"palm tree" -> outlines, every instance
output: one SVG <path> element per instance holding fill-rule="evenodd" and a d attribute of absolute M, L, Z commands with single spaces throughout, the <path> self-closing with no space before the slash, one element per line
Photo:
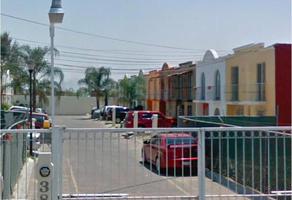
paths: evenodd
<path fill-rule="evenodd" d="M 108 68 L 103 67 L 97 68 L 91 67 L 86 69 L 85 74 L 85 78 L 79 80 L 78 83 L 79 85 L 84 86 L 87 88 L 87 91 L 90 95 L 94 95 L 96 98 L 96 107 L 99 108 L 100 106 L 99 98 L 102 96 L 106 97 L 105 103 L 107 106 L 107 99 L 108 93 L 113 82 L 110 78 L 110 69 Z M 82 90 L 85 91 L 86 89 L 83 87 Z"/>
<path fill-rule="evenodd" d="M 24 60 L 27 65 L 32 65 L 33 69 L 33 110 L 35 110 L 36 106 L 36 96 L 38 95 L 41 106 L 42 106 L 48 103 L 47 93 L 48 94 L 50 94 L 50 90 L 51 88 L 49 78 L 50 80 L 51 67 L 47 61 L 46 61 L 45 57 L 49 52 L 50 49 L 47 47 L 40 47 L 32 48 L 27 45 L 25 45 L 21 47 L 22 52 L 22 56 Z M 61 92 L 61 84 L 64 78 L 64 75 L 61 69 L 57 67 L 54 67 L 54 75 L 58 77 L 59 81 L 55 82 L 56 93 L 60 95 L 57 96 L 60 98 Z M 59 51 L 55 50 L 55 54 L 57 55 Z"/>
<path fill-rule="evenodd" d="M 16 42 L 12 42 L 12 39 L 7 32 L 4 32 L 1 36 L 1 59 L 0 80 L 0 85 L 1 102 L 3 102 L 3 94 L 5 87 L 7 87 L 10 85 L 4 85 L 3 82 L 4 73 L 9 70 L 12 78 L 14 79 L 12 80 L 18 80 L 17 84 L 17 88 L 13 88 L 15 92 L 22 91 L 23 89 L 23 82 L 21 85 L 19 81 L 23 81 L 27 78 L 20 65 L 21 58 L 18 44 Z"/>

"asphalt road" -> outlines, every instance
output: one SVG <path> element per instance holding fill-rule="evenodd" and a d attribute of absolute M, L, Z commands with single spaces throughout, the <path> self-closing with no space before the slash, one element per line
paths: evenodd
<path fill-rule="evenodd" d="M 115 133 L 91 131 L 86 131 L 81 128 L 93 128 L 110 127 L 103 122 L 92 120 L 87 117 L 79 116 L 58 116 L 56 119 L 58 125 L 64 125 L 68 128 L 80 128 L 80 131 L 74 131 L 66 132 L 63 147 L 64 151 L 63 168 L 63 193 L 70 194 L 127 194 L 131 196 L 196 196 L 198 193 L 198 176 L 193 176 L 186 172 L 179 172 L 161 175 L 157 173 L 154 166 L 141 163 L 141 149 L 143 137 L 133 137 L 129 139 L 123 138 L 121 133 Z M 206 194 L 232 194 L 232 192 L 206 178 Z"/>

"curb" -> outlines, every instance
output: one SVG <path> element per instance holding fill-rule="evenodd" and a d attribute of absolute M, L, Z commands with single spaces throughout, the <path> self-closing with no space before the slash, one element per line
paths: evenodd
<path fill-rule="evenodd" d="M 30 181 L 33 176 L 33 170 L 35 165 L 35 161 L 31 158 L 27 158 L 27 160 L 23 166 L 16 184 L 13 190 L 12 197 L 12 199 L 27 199 L 29 194 L 29 192 L 30 184 L 34 182 L 32 182 Z"/>

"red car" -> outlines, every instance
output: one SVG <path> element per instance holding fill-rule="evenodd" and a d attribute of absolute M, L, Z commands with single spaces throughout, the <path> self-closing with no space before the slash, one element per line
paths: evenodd
<path fill-rule="evenodd" d="M 197 140 L 189 134 L 185 133 L 162 133 L 164 134 L 154 135 L 150 140 L 146 140 L 143 142 L 142 153 L 142 158 L 143 162 L 148 162 L 155 165 L 158 173 L 165 171 L 168 167 L 168 169 L 183 168 L 191 168 L 195 173 L 196 171 L 198 157 L 197 159 Z"/>
<path fill-rule="evenodd" d="M 152 118 L 153 114 L 157 114 L 158 116 L 158 127 L 175 127 L 176 125 L 176 121 L 174 118 L 166 117 L 165 115 L 158 111 L 137 111 L 138 113 L 138 127 L 143 128 L 151 128 L 152 126 Z M 133 128 L 134 115 L 134 111 L 129 111 L 126 116 L 124 122 L 124 127 L 127 128 Z"/>
<path fill-rule="evenodd" d="M 33 117 L 36 121 L 35 122 L 35 127 L 36 129 L 40 129 L 44 128 L 43 125 L 45 120 L 49 120 L 49 118 L 47 114 L 39 113 L 37 113 L 33 112 L 32 115 L 32 119 Z"/>

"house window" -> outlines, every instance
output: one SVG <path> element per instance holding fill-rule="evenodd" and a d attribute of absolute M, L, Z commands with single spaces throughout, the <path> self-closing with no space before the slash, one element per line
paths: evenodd
<path fill-rule="evenodd" d="M 192 105 L 188 105 L 187 110 L 187 114 L 188 116 L 192 116 Z"/>
<path fill-rule="evenodd" d="M 201 100 L 205 100 L 205 77 L 204 73 L 202 73 L 201 78 Z"/>
<path fill-rule="evenodd" d="M 231 100 L 234 101 L 238 101 L 239 99 L 239 90 L 238 92 L 239 84 L 238 86 L 239 82 L 239 70 L 237 66 L 236 67 L 232 67 L 231 70 Z"/>
<path fill-rule="evenodd" d="M 219 108 L 216 108 L 214 112 L 215 117 L 216 116 L 220 115 L 220 111 Z"/>
<path fill-rule="evenodd" d="M 264 101 L 265 99 L 265 63 L 259 63 L 261 64 L 257 64 L 257 100 L 260 101 Z"/>
<path fill-rule="evenodd" d="M 215 100 L 220 100 L 221 87 L 220 78 L 220 74 L 219 70 L 217 70 L 215 76 Z"/>

